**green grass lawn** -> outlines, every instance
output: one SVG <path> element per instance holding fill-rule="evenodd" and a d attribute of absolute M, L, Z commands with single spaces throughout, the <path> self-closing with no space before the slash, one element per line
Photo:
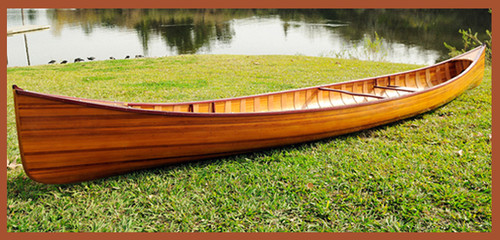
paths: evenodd
<path fill-rule="evenodd" d="M 99 180 L 67 185 L 44 185 L 30 180 L 20 167 L 7 170 L 7 228 L 8 232 L 81 231 L 117 232 L 126 231 L 164 232 L 221 231 L 251 232 L 300 231 L 355 232 L 365 231 L 396 232 L 491 231 L 491 68 L 487 68 L 483 83 L 478 87 L 468 91 L 447 105 L 413 118 L 353 134 L 264 151 L 140 171 Z M 410 65 L 298 56 L 260 56 L 189 55 L 172 57 L 90 62 L 61 65 L 8 68 L 8 130 L 7 161 L 20 163 L 15 124 L 11 86 L 15 84 L 24 89 L 47 93 L 108 100 L 147 102 L 166 102 L 233 97 L 355 79 L 402 71 L 419 67 Z"/>

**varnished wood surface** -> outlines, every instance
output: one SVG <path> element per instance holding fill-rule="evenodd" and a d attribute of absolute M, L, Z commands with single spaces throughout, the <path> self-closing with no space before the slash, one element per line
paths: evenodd
<path fill-rule="evenodd" d="M 478 84 L 482 80 L 484 71 L 484 46 L 468 53 L 437 65 L 412 71 L 379 77 L 301 89 L 237 98 L 195 102 L 154 104 L 109 102 L 43 94 L 27 91 L 14 87 L 15 108 L 20 150 L 24 169 L 30 178 L 43 183 L 66 183 L 84 181 L 166 164 L 228 155 L 324 138 L 361 130 L 412 116 L 435 108 L 450 101 L 467 89 Z"/>

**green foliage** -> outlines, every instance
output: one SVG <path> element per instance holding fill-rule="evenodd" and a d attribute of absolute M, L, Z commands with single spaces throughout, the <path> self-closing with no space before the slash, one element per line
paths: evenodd
<path fill-rule="evenodd" d="M 68 185 L 43 185 L 30 180 L 20 168 L 13 165 L 7 172 L 7 232 L 226 232 L 298 232 L 309 231 L 332 232 L 468 232 L 473 231 L 490 232 L 492 228 L 491 131 L 491 68 L 487 68 L 483 84 L 466 92 L 445 106 L 410 119 L 339 137 L 252 153 L 150 169 L 98 180 Z M 110 100 L 149 102 L 182 101 L 238 96 L 361 78 L 413 69 L 419 66 L 399 64 L 297 56 L 219 56 L 202 55 L 128 60 L 119 64 L 115 61 L 101 61 L 7 69 L 7 82 L 29 90 L 65 95 Z M 20 163 L 11 90 L 9 90 L 7 108 L 7 154 L 9 163 Z"/>
<path fill-rule="evenodd" d="M 472 29 L 471 31 L 470 27 L 467 31 L 462 29 L 458 31 L 462 36 L 463 48 L 459 50 L 455 47 L 448 44 L 444 42 L 445 47 L 450 51 L 449 55 L 453 57 L 459 55 L 468 51 L 485 43 L 486 47 L 486 63 L 491 66 L 492 51 L 491 44 L 492 36 L 492 32 L 486 29 L 486 34 L 488 38 L 481 41 L 478 37 L 478 33 L 472 33 Z"/>
<path fill-rule="evenodd" d="M 381 52 L 385 50 L 384 48 L 383 50 L 383 38 L 379 36 L 377 32 L 375 32 L 374 35 L 374 39 L 371 38 L 367 36 L 364 37 L 364 44 L 363 46 L 366 52 L 375 53 Z"/>
<path fill-rule="evenodd" d="M 372 61 L 385 61 L 387 56 L 388 50 L 384 42 L 384 38 L 379 36 L 375 31 L 374 36 L 364 35 L 362 40 L 361 45 L 355 44 L 351 47 L 332 54 L 337 58 L 354 59 L 360 59 Z"/>

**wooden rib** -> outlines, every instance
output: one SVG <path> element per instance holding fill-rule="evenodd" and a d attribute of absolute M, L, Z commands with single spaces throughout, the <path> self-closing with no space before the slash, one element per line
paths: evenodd
<path fill-rule="evenodd" d="M 330 92 L 329 92 L 317 91 L 322 94 L 322 100 L 323 98 L 322 105 L 322 106 L 327 107 L 332 107 L 332 105 L 330 97 Z"/>
<path fill-rule="evenodd" d="M 400 82 L 402 82 L 400 78 L 400 75 L 397 75 L 395 78 L 395 84 L 393 85 L 402 85 L 402 83 Z"/>
<path fill-rule="evenodd" d="M 240 102 L 241 101 L 236 100 L 232 100 L 231 103 L 231 112 L 234 113 L 239 113 L 240 105 L 239 106 Z"/>
<path fill-rule="evenodd" d="M 193 104 L 193 112 L 199 112 L 199 104 Z"/>
<path fill-rule="evenodd" d="M 365 81 L 359 84 L 361 85 L 357 86 L 359 87 L 360 93 L 367 94 L 372 94 L 369 91 L 368 86 L 366 81 Z M 365 97 L 363 98 L 363 102 L 365 102 L 369 101 L 369 99 Z M 372 95 L 377 95 L 375 94 L 374 94 Z"/>
<path fill-rule="evenodd" d="M 456 73 L 457 75 L 461 73 L 463 69 L 462 62 L 463 61 L 457 61 L 456 63 L 455 61 L 455 65 L 454 63 L 456 69 Z"/>
<path fill-rule="evenodd" d="M 415 81 L 411 81 L 410 78 L 410 74 L 408 73 L 406 74 L 405 75 L 405 87 L 413 87 L 411 86 L 418 87 L 414 84 L 410 84 L 414 82 Z"/>
<path fill-rule="evenodd" d="M 444 69 L 445 67 L 445 72 L 446 80 L 452 79 L 451 78 L 450 69 L 450 65 L 449 63 L 445 63 Z"/>
<path fill-rule="evenodd" d="M 462 61 L 462 65 L 464 70 L 468 68 L 470 64 L 470 63 L 471 62 L 462 60 L 461 63 Z"/>
<path fill-rule="evenodd" d="M 377 85 L 389 85 L 388 80 L 387 78 L 381 78 L 377 80 Z"/>
<path fill-rule="evenodd" d="M 440 66 L 436 66 L 436 76 L 437 82 L 438 84 L 443 82 L 442 75 L 441 67 Z"/>
<path fill-rule="evenodd" d="M 306 109 L 310 108 L 311 100 L 310 101 L 311 97 L 311 91 L 309 90 L 305 90 L 305 100 L 304 104 L 302 108 L 305 109 Z"/>
<path fill-rule="evenodd" d="M 369 91 L 367 81 L 364 81 L 363 84 L 362 89 L 363 93 L 369 93 Z"/>
<path fill-rule="evenodd" d="M 326 100 L 324 94 L 324 92 L 322 91 L 317 91 L 318 95 L 318 105 L 320 108 L 329 107 L 329 105 Z"/>
<path fill-rule="evenodd" d="M 339 94 L 338 95 L 340 99 L 343 104 L 343 105 L 347 105 L 349 103 L 344 99 L 344 95 L 338 92 L 335 92 Z M 332 90 L 331 92 L 333 92 Z"/>
<path fill-rule="evenodd" d="M 240 112 L 244 113 L 245 111 L 246 113 L 246 99 L 241 99 L 240 102 Z"/>
<path fill-rule="evenodd" d="M 282 99 L 281 95 L 286 93 L 281 93 L 279 94 L 275 94 L 274 97 L 274 104 L 273 102 L 274 109 L 275 111 L 279 111 L 282 110 L 282 103 Z"/>
<path fill-rule="evenodd" d="M 285 110 L 287 109 L 287 105 L 285 104 L 289 103 L 287 101 L 287 93 L 282 93 L 281 96 L 281 110 Z"/>
<path fill-rule="evenodd" d="M 420 72 L 415 72 L 415 79 L 416 87 L 419 88 L 423 88 L 422 84 L 421 86 L 420 77 Z"/>
<path fill-rule="evenodd" d="M 430 68 L 426 69 L 425 74 L 425 78 L 429 88 L 430 87 L 434 86 L 435 85 L 431 82 L 430 69 L 428 69 Z"/>
<path fill-rule="evenodd" d="M 352 92 L 356 93 L 360 93 L 359 92 L 363 93 L 363 85 L 361 85 L 358 83 L 353 83 L 352 86 Z M 364 97 L 360 96 L 360 98 L 358 97 L 354 97 L 357 98 L 356 102 L 366 102 L 366 100 L 367 102 L 366 97 Z"/>
<path fill-rule="evenodd" d="M 259 112 L 261 111 L 260 102 L 260 97 L 254 97 L 254 112 Z"/>
<path fill-rule="evenodd" d="M 227 101 L 225 101 L 225 107 L 224 111 L 227 113 L 231 113 L 231 107 L 232 109 L 231 102 L 230 100 Z"/>
<path fill-rule="evenodd" d="M 351 96 L 354 101 L 354 103 L 359 103 L 359 101 L 358 101 L 356 96 L 354 95 L 348 94 L 350 95 L 351 95 Z M 349 92 L 354 92 L 354 84 L 352 84 L 351 87 L 351 91 L 346 91 Z"/>
<path fill-rule="evenodd" d="M 272 95 L 268 95 L 267 98 L 267 105 L 268 111 L 273 111 L 274 100 L 274 96 L 271 94 Z"/>
<path fill-rule="evenodd" d="M 334 102 L 333 104 L 332 99 L 333 92 L 329 91 L 328 92 L 328 98 L 331 106 L 334 106 Z"/>
<path fill-rule="evenodd" d="M 316 101 L 318 105 L 319 108 L 323 108 L 323 92 L 321 91 L 316 91 L 316 100 L 318 101 Z"/>
<path fill-rule="evenodd" d="M 455 62 L 449 64 L 450 68 L 450 73 L 452 78 L 458 74 L 457 69 Z"/>
<path fill-rule="evenodd" d="M 319 91 L 316 89 L 312 89 L 307 91 L 311 92 L 310 93 L 309 109 L 310 108 L 317 108 L 319 107 L 318 102 L 318 95 Z"/>
<path fill-rule="evenodd" d="M 313 107 L 314 105 L 314 100 L 313 102 L 314 95 L 312 91 L 310 90 L 305 90 L 305 103 L 303 108 L 306 109 L 310 109 L 315 107 Z"/>
<path fill-rule="evenodd" d="M 299 91 L 295 91 L 294 94 L 294 109 L 301 109 L 300 104 L 300 93 Z"/>
<path fill-rule="evenodd" d="M 374 95 L 378 95 L 380 93 L 381 95 L 382 91 L 378 90 L 375 88 L 373 88 L 373 93 Z M 376 78 L 373 82 L 374 86 L 378 86 L 379 84 L 378 80 Z"/>

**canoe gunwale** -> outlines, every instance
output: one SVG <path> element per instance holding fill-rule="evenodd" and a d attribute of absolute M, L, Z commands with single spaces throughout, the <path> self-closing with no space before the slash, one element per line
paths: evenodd
<path fill-rule="evenodd" d="M 298 114 L 312 112 L 321 112 L 373 105 L 392 101 L 396 101 L 441 88 L 454 82 L 469 72 L 472 68 L 478 64 L 479 60 L 485 49 L 484 44 L 474 49 L 452 58 L 432 65 L 416 69 L 373 77 L 366 78 L 330 84 L 274 92 L 231 98 L 187 102 L 165 103 L 131 103 L 115 101 L 98 100 L 41 93 L 25 90 L 15 85 L 11 86 L 17 94 L 57 101 L 89 107 L 127 112 L 142 114 L 159 115 L 175 117 L 243 117 L 291 114 Z M 278 111 L 252 112 L 220 113 L 208 112 L 185 112 L 163 111 L 134 108 L 130 107 L 134 105 L 147 106 L 168 106 L 180 104 L 189 104 L 210 103 L 235 100 L 244 99 L 251 97 L 257 97 L 290 92 L 328 88 L 337 85 L 353 83 L 390 77 L 396 75 L 405 74 L 423 71 L 448 62 L 459 60 L 465 55 L 475 52 L 477 52 L 475 57 L 471 64 L 459 74 L 444 82 L 431 87 L 413 92 L 400 96 L 388 98 L 380 99 L 373 101 L 336 106 L 305 109 L 301 109 Z"/>

